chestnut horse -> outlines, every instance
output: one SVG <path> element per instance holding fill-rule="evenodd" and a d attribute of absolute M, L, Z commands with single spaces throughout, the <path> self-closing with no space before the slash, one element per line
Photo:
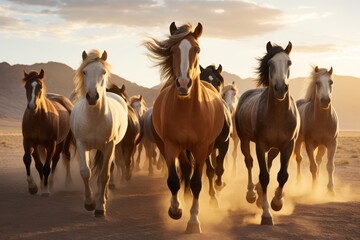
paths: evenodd
<path fill-rule="evenodd" d="M 260 185 L 257 185 L 257 192 L 259 197 L 256 204 L 263 209 L 261 224 L 273 225 L 272 215 L 269 209 L 269 203 L 267 197 L 267 189 L 270 178 L 269 172 L 273 159 L 281 152 L 280 160 L 281 166 L 277 178 L 279 184 L 271 204 L 273 210 L 278 211 L 282 208 L 283 202 L 283 188 L 288 179 L 288 174 L 287 170 L 289 160 L 293 152 L 296 138 L 298 134 L 300 122 L 298 110 L 289 92 L 289 73 L 291 62 L 289 56 L 292 46 L 291 41 L 284 50 L 281 46 L 273 46 L 269 41 L 266 46 L 267 52 L 265 56 L 259 59 L 260 65 L 258 69 L 259 79 L 257 80 L 258 86 L 264 86 L 264 88 L 259 88 L 246 91 L 240 98 L 238 104 L 235 115 L 235 121 L 237 132 L 241 141 L 241 150 L 244 155 L 246 165 L 248 172 L 248 187 L 247 198 L 248 202 L 253 203 L 256 197 L 252 180 L 252 174 L 253 160 L 250 153 L 250 140 L 256 144 L 256 153 L 260 170 L 259 179 Z"/>
<path fill-rule="evenodd" d="M 331 66 L 329 71 L 324 68 L 319 68 L 315 66 L 311 74 L 311 80 L 306 93 L 305 98 L 297 101 L 297 106 L 300 114 L 301 124 L 299 136 L 296 142 L 295 149 L 297 164 L 297 178 L 300 182 L 301 174 L 301 165 L 302 157 L 300 152 L 302 144 L 305 143 L 306 151 L 310 161 L 310 169 L 313 180 L 313 187 L 317 186 L 316 185 L 319 172 L 319 166 L 327 149 L 327 159 L 328 157 L 327 168 L 329 181 L 327 187 L 330 192 L 334 193 L 334 156 L 337 148 L 338 126 L 338 118 L 335 109 L 331 103 L 332 97 L 332 87 L 333 81 L 331 78 L 333 70 Z M 316 161 L 314 157 L 314 151 L 317 147 Z"/>
<path fill-rule="evenodd" d="M 191 216 L 186 231 L 190 233 L 201 232 L 198 216 L 199 210 L 199 196 L 202 185 L 202 174 L 205 161 L 212 151 L 216 139 L 223 128 L 225 115 L 217 113 L 223 112 L 223 105 L 218 93 L 211 84 L 200 81 L 198 57 L 200 50 L 198 39 L 202 33 L 202 26 L 200 22 L 193 31 L 190 23 L 177 28 L 174 22 L 170 25 L 170 37 L 162 41 L 154 39 L 145 42 L 144 44 L 161 70 L 161 78 L 167 80 L 154 103 L 152 119 L 157 145 L 164 157 L 168 168 L 168 176 L 167 183 L 172 195 L 168 213 L 172 219 L 179 219 L 182 215 L 182 211 L 178 197 L 178 192 L 180 188 L 180 180 L 176 168 L 176 161 L 177 157 L 180 166 L 181 178 L 190 179 L 190 185 L 193 196 L 193 200 L 190 212 Z"/>
<path fill-rule="evenodd" d="M 44 70 L 41 69 L 40 73 L 33 71 L 29 73 L 24 72 L 23 82 L 25 85 L 27 101 L 27 107 L 25 110 L 22 121 L 23 146 L 25 152 L 23 159 L 26 168 L 28 189 L 31 194 L 37 194 L 38 188 L 32 177 L 30 170 L 31 160 L 31 155 L 34 159 L 36 168 L 40 176 L 42 195 L 49 195 L 49 184 L 52 191 L 53 177 L 61 152 L 66 160 L 66 184 L 71 183 L 70 166 L 70 156 L 69 147 L 72 141 L 72 135 L 70 129 L 70 116 L 73 106 L 69 99 L 58 94 L 46 93 L 46 88 L 44 82 Z M 44 165 L 40 158 L 40 147 L 46 148 L 46 160 Z"/>
<path fill-rule="evenodd" d="M 107 56 L 106 50 L 101 56 L 98 50 L 92 50 L 89 54 L 83 51 L 82 57 L 83 61 L 75 73 L 74 82 L 75 84 L 74 97 L 75 104 L 71 116 L 70 122 L 71 128 L 76 140 L 78 153 L 80 157 L 80 172 L 84 183 L 85 191 L 85 197 L 84 202 L 85 208 L 89 211 L 95 210 L 95 216 L 100 217 L 106 215 L 106 197 L 110 175 L 111 164 L 113 159 L 115 147 L 123 138 L 126 132 L 128 124 L 128 113 L 126 101 L 116 94 L 106 91 L 107 82 L 110 75 L 110 65 L 106 62 Z M 94 195 L 89 181 L 91 176 L 90 161 L 90 150 L 100 150 L 103 156 L 103 159 L 98 178 L 99 187 L 99 191 L 97 204 L 95 204 Z"/>

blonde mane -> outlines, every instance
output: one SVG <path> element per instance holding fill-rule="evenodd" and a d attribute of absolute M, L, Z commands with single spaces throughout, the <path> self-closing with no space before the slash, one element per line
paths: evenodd
<path fill-rule="evenodd" d="M 105 61 L 101 59 L 101 56 L 99 51 L 95 49 L 94 49 L 87 53 L 86 59 L 81 63 L 80 67 L 76 70 L 74 78 L 74 82 L 75 88 L 71 98 L 73 102 L 75 102 L 85 96 L 84 81 L 84 76 L 83 71 L 85 67 L 91 63 L 98 61 L 102 63 L 105 68 L 107 72 L 109 77 L 111 76 L 111 66 Z"/>
<path fill-rule="evenodd" d="M 309 102 L 315 99 L 316 89 L 316 80 L 321 76 L 329 72 L 328 71 L 326 68 L 318 68 L 317 72 L 316 70 L 315 72 L 316 66 L 315 68 L 313 65 L 312 70 L 308 83 L 309 81 L 306 93 L 304 99 L 305 102 Z"/>
<path fill-rule="evenodd" d="M 172 56 L 171 47 L 177 43 L 189 34 L 193 32 L 192 26 L 190 23 L 183 25 L 176 30 L 173 35 L 168 35 L 168 39 L 161 41 L 151 38 L 142 44 L 149 50 L 148 57 L 153 60 L 156 66 L 160 67 L 161 82 L 167 81 L 173 78 L 172 65 Z M 169 84 L 165 84 L 165 86 Z"/>

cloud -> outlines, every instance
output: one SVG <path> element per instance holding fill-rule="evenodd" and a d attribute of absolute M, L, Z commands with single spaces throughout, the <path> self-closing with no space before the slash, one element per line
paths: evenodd
<path fill-rule="evenodd" d="M 232 39 L 239 39 L 268 33 L 276 30 L 283 26 L 282 20 L 283 12 L 275 8 L 250 2 L 238 1 L 226 1 L 218 0 L 210 1 L 200 0 L 184 1 L 166 0 L 162 1 L 148 0 L 142 0 L 136 1 L 130 0 L 116 1 L 118 0 L 90 1 L 82 0 L 78 1 L 66 0 L 13 0 L 14 6 L 27 6 L 34 8 L 42 8 L 41 12 L 52 15 L 65 21 L 69 24 L 81 24 L 85 27 L 95 25 L 112 28 L 137 28 L 142 30 L 151 28 L 168 27 L 173 20 L 179 25 L 183 23 L 190 22 L 195 26 L 200 21 L 204 27 L 204 36 L 213 38 Z"/>
<path fill-rule="evenodd" d="M 293 50 L 297 52 L 304 53 L 319 53 L 330 52 L 334 52 L 339 50 L 339 48 L 337 45 L 331 44 L 317 44 L 313 45 L 297 45 Z"/>
<path fill-rule="evenodd" d="M 1 29 L 6 30 L 15 30 L 22 25 L 22 21 L 18 19 L 12 17 L 8 17 L 0 16 L 0 25 Z"/>

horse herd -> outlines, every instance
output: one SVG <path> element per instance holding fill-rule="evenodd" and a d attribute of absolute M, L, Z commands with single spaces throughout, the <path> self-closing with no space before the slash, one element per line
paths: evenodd
<path fill-rule="evenodd" d="M 230 139 L 234 141 L 233 159 L 236 159 L 239 142 L 248 172 L 247 201 L 258 205 L 263 210 L 261 224 L 272 225 L 273 221 L 270 207 L 278 212 L 283 206 L 283 188 L 288 179 L 288 164 L 292 154 L 296 155 L 298 181 L 301 177 L 301 146 L 305 144 L 313 180 L 313 187 L 317 184 L 319 165 L 326 151 L 328 157 L 327 168 L 329 177 L 328 190 L 334 194 L 334 156 L 337 146 L 338 124 L 336 113 L 331 103 L 332 83 L 332 70 L 314 67 L 306 96 L 295 103 L 289 92 L 289 83 L 291 42 L 284 48 L 267 42 L 266 53 L 259 61 L 257 88 L 246 91 L 238 100 L 236 83 L 225 86 L 221 66 L 201 67 L 198 60 L 200 49 L 198 41 L 203 29 L 200 22 L 194 30 L 189 23 L 178 27 L 173 22 L 170 26 L 170 34 L 165 40 L 148 39 L 143 44 L 158 67 L 164 84 L 152 107 L 147 109 L 141 96 L 127 97 L 124 85 L 120 88 L 107 82 L 111 72 L 106 51 L 101 54 L 96 50 L 82 53 L 82 63 L 75 73 L 74 80 L 75 87 L 70 100 L 63 96 L 46 92 L 44 81 L 44 71 L 24 73 L 23 82 L 26 88 L 27 104 L 22 124 L 24 155 L 23 160 L 26 167 L 28 189 L 31 194 L 38 193 L 38 188 L 30 172 L 32 157 L 40 177 L 42 194 L 48 195 L 52 189 L 54 172 L 62 152 L 66 163 L 66 183 L 71 183 L 69 146 L 74 145 L 80 160 L 80 173 L 84 183 L 84 205 L 87 210 L 95 212 L 95 216 L 105 216 L 107 195 L 119 177 L 129 180 L 132 172 L 139 165 L 140 155 L 134 160 L 135 147 L 144 148 L 148 156 L 153 155 L 157 146 L 164 160 L 157 163 L 167 165 L 167 185 L 172 194 L 168 214 L 174 220 L 182 217 L 182 208 L 177 194 L 183 184 L 185 200 L 191 205 L 186 233 L 201 233 L 199 215 L 199 196 L 202 186 L 202 174 L 205 167 L 209 183 L 211 203 L 217 207 L 215 189 L 219 191 L 226 185 L 222 180 L 224 159 L 227 153 Z M 270 205 L 268 198 L 269 171 L 275 157 L 280 154 L 280 169 L 277 176 L 278 186 Z M 250 142 L 254 142 L 260 171 L 258 184 L 254 184 L 252 175 L 253 159 L 250 149 Z M 95 195 L 89 182 L 92 176 L 97 177 L 98 189 Z M 118 176 L 114 176 L 114 164 L 117 170 Z M 45 156 L 45 164 L 41 160 L 41 156 Z M 314 158 L 314 149 L 318 152 Z M 153 165 L 150 159 L 149 168 Z"/>

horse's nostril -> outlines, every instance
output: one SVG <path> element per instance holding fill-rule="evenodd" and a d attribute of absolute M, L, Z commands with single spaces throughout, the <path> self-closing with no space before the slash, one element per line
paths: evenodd
<path fill-rule="evenodd" d="M 86 99 L 89 99 L 90 97 L 90 96 L 87 92 L 86 94 Z"/>
<path fill-rule="evenodd" d="M 188 88 L 190 88 L 192 84 L 192 79 L 189 79 L 189 81 L 187 85 Z"/>
<path fill-rule="evenodd" d="M 99 98 L 99 93 L 97 91 L 96 96 L 96 100 L 100 99 Z"/>

